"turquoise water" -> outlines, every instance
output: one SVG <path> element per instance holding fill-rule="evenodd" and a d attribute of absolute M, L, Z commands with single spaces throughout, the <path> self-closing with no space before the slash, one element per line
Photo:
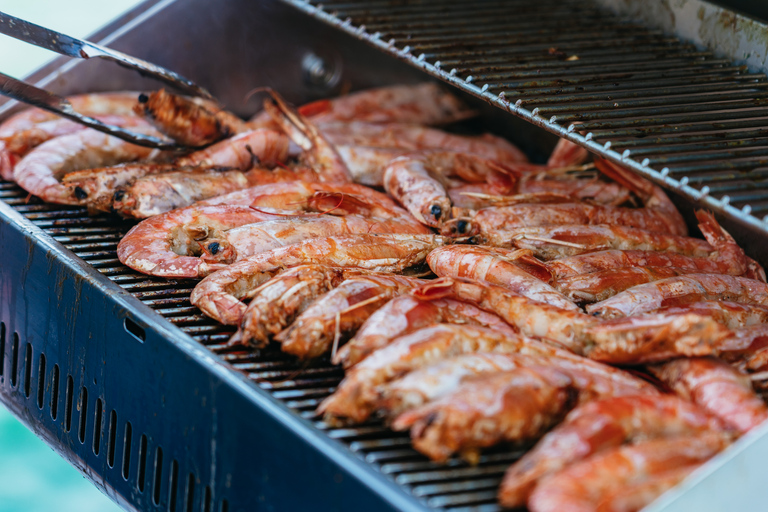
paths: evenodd
<path fill-rule="evenodd" d="M 0 405 L 0 512 L 117 512 L 122 510 L 98 490 L 75 469 L 18 421 L 7 409 Z"/>
<path fill-rule="evenodd" d="M 102 494 L 76 470 L 19 422 L 0 403 L 0 512 L 116 512 L 121 509 Z M 0 0 L 0 10 L 76 37 L 84 37 L 140 2 L 136 0 Z M 0 34 L 0 72 L 22 78 L 57 55 L 51 52 L 25 44 Z"/>

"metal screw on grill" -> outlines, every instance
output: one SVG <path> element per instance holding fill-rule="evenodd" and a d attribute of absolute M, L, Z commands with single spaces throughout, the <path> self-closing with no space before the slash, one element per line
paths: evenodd
<path fill-rule="evenodd" d="M 306 54 L 302 60 L 302 68 L 305 81 L 308 85 L 325 89 L 331 89 L 337 85 L 341 76 L 341 64 L 338 59 L 334 62 L 329 63 L 327 59 L 319 56 L 312 52 Z"/>

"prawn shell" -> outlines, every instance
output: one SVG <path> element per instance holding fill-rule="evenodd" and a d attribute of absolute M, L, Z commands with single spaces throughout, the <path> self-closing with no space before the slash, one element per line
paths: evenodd
<path fill-rule="evenodd" d="M 499 501 L 504 507 L 514 508 L 524 505 L 539 480 L 553 474 L 557 474 L 569 466 L 606 450 L 639 440 L 683 436 L 693 436 L 709 432 L 723 432 L 724 428 L 720 421 L 693 404 L 673 395 L 643 394 L 607 397 L 579 405 L 568 414 L 563 422 L 548 433 L 530 450 L 507 470 L 499 490 Z"/>
<path fill-rule="evenodd" d="M 607 320 L 588 327 L 584 330 L 585 344 L 584 354 L 592 359 L 613 364 L 636 364 L 660 361 L 681 356 L 703 356 L 716 353 L 721 342 L 729 337 L 731 331 L 710 317 L 689 313 L 677 315 L 656 314 Z"/>
<path fill-rule="evenodd" d="M 624 250 L 667 251 L 694 257 L 707 257 L 715 250 L 710 244 L 700 239 L 667 234 L 622 226 L 598 225 L 564 225 L 562 226 L 546 226 L 518 228 L 484 235 L 490 245 L 531 250 L 533 255 L 545 260 L 549 260 L 601 250 L 613 249 Z"/>
<path fill-rule="evenodd" d="M 383 275 L 370 275 L 356 277 L 346 280 L 334 289 L 316 300 L 307 310 L 300 314 L 289 328 L 274 337 L 281 343 L 281 350 L 303 359 L 308 359 L 318 357 L 330 349 L 337 336 L 343 340 L 361 326 L 370 315 L 395 296 L 400 294 L 417 285 L 422 284 L 422 280 L 403 276 Z"/>
<path fill-rule="evenodd" d="M 728 446 L 731 441 L 729 437 L 712 433 L 708 433 L 693 437 L 681 437 L 649 440 L 638 444 L 615 448 L 573 465 L 559 473 L 546 478 L 538 485 L 529 498 L 528 507 L 532 512 L 593 511 L 607 498 L 623 487 L 644 483 L 654 476 L 662 474 L 674 469 L 704 462 Z"/>
<path fill-rule="evenodd" d="M 473 352 L 516 352 L 539 349 L 547 353 L 551 352 L 551 347 L 540 342 L 517 334 L 512 335 L 477 326 L 449 324 L 435 324 L 399 337 L 386 346 L 376 351 L 349 370 L 335 392 L 323 401 L 318 408 L 318 413 L 325 415 L 326 420 L 334 422 L 346 421 L 357 423 L 364 421 L 374 412 L 379 395 L 377 389 L 382 385 L 415 369 L 455 355 Z"/>
<path fill-rule="evenodd" d="M 749 304 L 768 305 L 768 285 L 761 281 L 735 276 L 695 273 L 665 279 L 633 287 L 603 301 L 587 306 L 586 309 L 590 314 L 604 318 L 615 318 L 625 316 L 633 316 L 654 311 L 664 307 L 708 300 L 724 300 Z"/>
<path fill-rule="evenodd" d="M 377 123 L 394 122 L 427 125 L 437 125 L 450 123 L 477 115 L 476 111 L 468 109 L 459 99 L 444 88 L 432 82 L 419 84 L 391 86 L 364 90 L 341 96 L 328 100 L 322 100 L 304 105 L 298 110 L 301 114 L 310 117 L 315 123 L 324 123 L 336 121 L 363 121 Z"/>
<path fill-rule="evenodd" d="M 578 311 L 578 307 L 560 292 L 518 267 L 499 253 L 484 247 L 452 245 L 436 249 L 428 256 L 427 261 L 434 273 L 441 277 L 457 277 L 483 281 L 503 287 L 517 294 L 567 310 Z"/>
<path fill-rule="evenodd" d="M 196 223 L 219 227 L 225 229 L 263 221 L 271 217 L 267 214 L 258 212 L 246 206 L 232 205 L 215 205 L 181 209 L 176 210 L 144 220 L 129 230 L 117 246 L 117 256 L 122 263 L 137 271 L 163 277 L 176 277 L 195 278 L 200 277 L 200 267 L 202 263 L 200 257 L 179 254 L 172 249 L 174 241 L 174 231 L 183 226 Z"/>
<path fill-rule="evenodd" d="M 238 325 L 241 321 L 246 308 L 241 299 L 286 268 L 306 264 L 317 264 L 344 267 L 357 267 L 369 270 L 387 272 L 398 272 L 424 261 L 429 251 L 446 242 L 441 237 L 430 235 L 390 235 L 358 234 L 348 236 L 316 238 L 269 250 L 243 259 L 222 269 L 200 264 L 199 274 L 210 274 L 197 285 L 191 294 L 190 301 L 207 315 L 223 323 Z"/>
<path fill-rule="evenodd" d="M 651 372 L 669 386 L 680 396 L 700 406 L 714 416 L 721 418 L 724 422 L 742 433 L 746 433 L 768 419 L 768 408 L 763 400 L 754 392 L 750 379 L 726 363 L 713 358 L 692 358 L 676 360 L 650 367 Z"/>
<path fill-rule="evenodd" d="M 113 165 L 131 161 L 152 159 L 161 155 L 160 151 L 131 144 L 122 140 L 91 129 L 87 129 L 52 139 L 36 147 L 17 163 L 14 169 L 14 179 L 22 188 L 48 202 L 60 204 L 82 204 L 83 200 L 73 195 L 70 189 L 59 181 L 66 174 L 76 170 Z M 136 131 L 146 131 L 147 127 L 145 122 L 137 118 L 126 117 L 121 125 Z"/>
<path fill-rule="evenodd" d="M 293 322 L 294 318 L 308 308 L 317 297 L 333 289 L 351 275 L 360 275 L 366 271 L 310 264 L 291 268 L 276 276 L 248 294 L 252 299 L 245 310 L 238 331 L 230 341 L 237 342 L 256 348 L 261 348 L 267 345 L 271 336 L 277 334 Z"/>
<path fill-rule="evenodd" d="M 473 305 L 452 299 L 421 300 L 409 295 L 402 295 L 394 298 L 370 316 L 360 328 L 353 338 L 340 348 L 333 358 L 333 364 L 342 364 L 344 368 L 352 367 L 379 349 L 387 345 L 398 337 L 431 325 L 441 323 L 467 324 L 493 328 L 499 332 L 515 335 L 516 331 L 497 316 L 482 310 Z"/>
<path fill-rule="evenodd" d="M 494 445 L 502 441 L 512 441 L 521 442 L 538 437 L 544 430 L 557 421 L 569 404 L 571 379 L 567 374 L 551 367 L 532 365 L 526 367 L 467 379 L 456 391 L 414 410 L 400 415 L 392 424 L 393 430 L 411 429 L 411 436 L 414 448 L 437 462 L 445 462 L 454 452 L 462 452 L 472 458 L 477 449 Z"/>

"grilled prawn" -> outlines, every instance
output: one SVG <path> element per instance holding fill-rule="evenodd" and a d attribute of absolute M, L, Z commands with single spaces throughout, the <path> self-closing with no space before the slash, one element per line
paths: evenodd
<path fill-rule="evenodd" d="M 390 301 L 370 316 L 351 339 L 337 351 L 333 359 L 334 364 L 341 364 L 346 368 L 352 367 L 377 350 L 391 343 L 394 339 L 419 329 L 440 323 L 466 324 L 492 328 L 497 332 L 515 335 L 516 331 L 497 316 L 467 303 L 451 299 L 421 300 L 409 295 L 401 295 Z"/>
<path fill-rule="evenodd" d="M 353 422 L 363 422 L 375 411 L 379 397 L 378 389 L 381 385 L 393 380 L 417 368 L 460 354 L 476 352 L 504 352 L 530 354 L 551 354 L 553 350 L 551 346 L 521 335 L 497 332 L 491 329 L 471 325 L 438 324 L 415 331 L 395 339 L 389 344 L 373 353 L 350 369 L 336 391 L 320 405 L 317 412 L 325 414 L 327 419 L 346 419 Z"/>
<path fill-rule="evenodd" d="M 213 168 L 222 168 L 245 171 L 253 168 L 255 161 L 267 166 L 274 166 L 279 162 L 284 161 L 288 154 L 289 140 L 285 135 L 269 130 L 256 130 L 241 134 L 185 156 L 176 159 L 173 163 L 163 164 L 142 163 L 92 169 L 68 173 L 61 182 L 68 187 L 72 196 L 87 203 L 92 208 L 106 211 L 112 208 L 113 198 L 118 202 L 117 206 L 125 216 L 141 217 L 141 208 L 136 207 L 137 203 L 146 205 L 149 211 L 157 208 L 149 202 L 165 200 L 164 195 L 158 191 L 141 200 L 120 188 L 148 175 L 164 174 L 174 171 L 206 170 Z M 246 174 L 240 181 L 247 187 L 252 181 Z M 192 190 L 186 191 L 176 189 L 178 193 L 185 193 L 190 198 L 194 195 Z M 239 180 L 236 174 L 230 173 L 231 179 Z M 118 190 L 122 191 L 114 197 Z"/>
<path fill-rule="evenodd" d="M 768 285 L 764 282 L 742 277 L 699 273 L 673 277 L 633 287 L 610 298 L 585 307 L 590 314 L 606 318 L 615 318 L 625 316 L 633 316 L 653 311 L 666 306 L 709 300 L 724 300 L 749 304 L 768 305 Z"/>
<path fill-rule="evenodd" d="M 324 123 L 336 121 L 361 121 L 377 123 L 395 122 L 428 125 L 437 125 L 450 123 L 476 115 L 475 111 L 470 110 L 448 91 L 434 83 L 423 83 L 416 85 L 401 85 L 365 90 L 327 100 L 321 100 L 302 106 L 299 110 L 301 114 L 310 118 L 316 123 Z"/>
<path fill-rule="evenodd" d="M 460 452 L 463 457 L 471 461 L 477 461 L 480 448 L 491 446 L 502 441 L 524 441 L 537 438 L 561 417 L 570 405 L 572 380 L 568 374 L 553 367 L 532 365 L 502 372 L 467 378 L 459 388 L 443 397 L 399 416 L 392 425 L 395 430 L 411 429 L 411 436 L 414 448 L 435 461 L 444 462 L 455 452 Z"/>
<path fill-rule="evenodd" d="M 315 238 L 291 245 L 277 248 L 243 259 L 205 278 L 194 288 L 190 300 L 207 315 L 225 324 L 238 324 L 242 319 L 246 306 L 239 300 L 284 269 L 294 266 L 313 263 L 334 266 L 349 266 L 378 271 L 397 272 L 424 261 L 429 251 L 445 243 L 445 239 L 435 235 L 387 235 L 359 234 L 343 237 Z M 220 267 L 200 264 L 199 273 L 208 273 Z"/>
<path fill-rule="evenodd" d="M 10 117 L 0 125 L 0 177 L 11 182 L 14 178 L 13 168 L 19 160 L 35 147 L 52 138 L 77 132 L 86 129 L 83 125 L 61 118 L 50 112 L 35 108 L 29 108 Z M 74 110 L 88 116 L 95 117 L 108 124 L 121 124 L 123 116 L 133 116 L 132 109 L 139 92 L 114 92 L 110 93 L 95 93 L 67 97 Z"/>
<path fill-rule="evenodd" d="M 89 129 L 51 139 L 36 147 L 17 163 L 14 169 L 14 179 L 22 188 L 48 202 L 63 204 L 80 204 L 84 201 L 73 195 L 68 187 L 59 181 L 67 173 L 78 170 L 140 160 L 152 160 L 161 156 L 162 152 L 153 149 L 135 145 L 97 131 Z M 153 130 L 143 120 L 133 117 L 125 117 L 121 125 L 137 132 L 148 132 Z"/>
<path fill-rule="evenodd" d="M 564 421 L 541 439 L 536 446 L 508 469 L 499 490 L 499 501 L 503 506 L 512 508 L 524 505 L 538 481 L 548 475 L 556 473 L 572 464 L 605 450 L 638 440 L 679 436 L 693 436 L 713 431 L 722 432 L 724 427 L 719 420 L 694 405 L 673 395 L 643 395 L 614 397 L 586 403 L 576 408 L 567 415 Z"/>
<path fill-rule="evenodd" d="M 609 506 L 612 500 L 620 498 L 622 488 L 645 484 L 652 478 L 665 476 L 669 471 L 684 468 L 691 468 L 704 462 L 728 446 L 731 442 L 730 437 L 712 433 L 706 433 L 693 437 L 681 437 L 650 440 L 630 446 L 616 448 L 576 464 L 542 481 L 529 498 L 528 507 L 533 512 L 590 512 L 601 509 L 603 505 Z M 644 497 L 649 501 L 639 504 L 641 508 L 657 496 L 652 494 Z"/>
<path fill-rule="evenodd" d="M 302 359 L 318 357 L 343 341 L 360 327 L 371 314 L 389 300 L 415 286 L 423 284 L 423 280 L 411 277 L 391 275 L 377 275 L 372 274 L 353 277 L 346 280 L 334 289 L 321 297 L 296 318 L 292 325 L 274 337 L 281 343 L 281 349 Z"/>
<path fill-rule="evenodd" d="M 533 255 L 545 260 L 550 260 L 592 252 L 612 249 L 623 250 L 658 251 L 667 251 L 698 258 L 706 258 L 716 250 L 710 244 L 703 240 L 622 226 L 596 225 L 564 225 L 558 226 L 523 227 L 505 231 L 500 231 L 475 237 L 477 242 L 499 247 L 510 247 L 530 250 Z"/>
<path fill-rule="evenodd" d="M 698 405 L 727 424 L 744 433 L 757 426 L 768 418 L 768 408 L 765 403 L 753 390 L 750 380 L 726 363 L 713 358 L 691 358 L 674 360 L 663 364 L 649 367 L 651 372 L 669 386 L 680 396 Z"/>
<path fill-rule="evenodd" d="M 526 335 L 553 341 L 576 353 L 602 361 L 632 363 L 661 360 L 677 355 L 709 355 L 716 351 L 719 343 L 730 334 L 729 330 L 711 318 L 693 313 L 675 314 L 662 314 L 605 321 L 577 312 L 565 310 L 519 296 L 513 296 L 501 287 L 460 278 L 442 278 L 410 291 L 414 296 L 424 299 L 449 297 L 469 302 L 496 314 Z"/>
<path fill-rule="evenodd" d="M 445 186 L 449 177 L 457 177 L 469 182 L 488 182 L 502 193 L 513 186 L 516 174 L 502 163 L 468 154 L 432 151 L 397 158 L 389 163 L 384 173 L 383 183 L 387 192 L 399 202 L 421 222 L 431 227 L 440 227 L 450 218 L 452 206 Z"/>
<path fill-rule="evenodd" d="M 160 131 L 182 144 L 193 147 L 206 145 L 249 130 L 247 123 L 223 109 L 213 101 L 176 95 L 161 89 L 146 95 L 140 95 L 134 109 L 137 114 L 145 117 L 153 123 Z"/>
<path fill-rule="evenodd" d="M 542 281 L 519 268 L 499 251 L 483 247 L 454 245 L 436 249 L 428 256 L 427 261 L 434 273 L 441 277 L 462 277 L 483 281 L 509 289 L 517 294 L 567 310 L 578 311 L 578 307 L 561 293 Z"/>
<path fill-rule="evenodd" d="M 459 355 L 413 371 L 402 378 L 389 383 L 380 388 L 380 398 L 377 407 L 386 411 L 388 416 L 393 417 L 446 395 L 457 389 L 466 378 L 483 374 L 494 373 L 532 364 L 548 365 L 566 373 L 573 379 L 574 386 L 579 392 L 579 401 L 615 396 L 644 394 L 657 394 L 656 389 L 650 384 L 628 373 L 588 359 L 574 355 L 564 350 L 553 348 L 550 355 L 527 356 L 520 354 L 490 353 L 475 353 Z"/>

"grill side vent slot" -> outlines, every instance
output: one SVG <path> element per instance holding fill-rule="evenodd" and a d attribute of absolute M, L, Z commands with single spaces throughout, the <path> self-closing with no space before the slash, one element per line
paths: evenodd
<path fill-rule="evenodd" d="M 187 480 L 186 492 L 185 503 L 185 512 L 192 512 L 194 505 L 195 481 L 195 476 L 193 473 L 189 473 Z"/>
<path fill-rule="evenodd" d="M 18 333 L 14 332 L 12 336 L 11 357 L 11 386 L 16 388 L 18 376 L 18 359 L 19 337 Z"/>
<path fill-rule="evenodd" d="M 103 412 L 103 402 L 99 397 L 95 404 L 94 422 L 93 435 L 93 450 L 94 454 L 98 456 L 100 452 L 101 438 L 103 428 L 102 424 L 103 422 L 102 418 Z"/>
<path fill-rule="evenodd" d="M 126 422 L 125 426 L 124 435 L 123 445 L 122 464 L 122 475 L 125 480 L 128 480 L 130 473 L 131 452 L 132 438 L 132 426 L 130 422 Z"/>
<path fill-rule="evenodd" d="M 24 360 L 24 394 L 26 398 L 29 398 L 31 393 L 31 381 L 32 359 L 32 346 L 30 343 L 26 343 L 25 349 Z"/>
<path fill-rule="evenodd" d="M 160 504 L 161 489 L 163 468 L 163 453 L 162 448 L 158 446 L 155 453 L 153 486 L 153 502 L 156 506 Z"/>
<path fill-rule="evenodd" d="M 138 468 L 137 477 L 137 484 L 139 492 L 144 492 L 145 482 L 146 459 L 147 443 L 147 436 L 143 433 L 140 439 L 139 450 L 138 456 L 139 456 Z"/>
<path fill-rule="evenodd" d="M 81 389 L 78 407 L 80 411 L 79 421 L 78 436 L 80 443 L 85 443 L 87 417 L 88 395 L 87 389 L 84 385 Z"/>
<path fill-rule="evenodd" d="M 115 410 L 111 410 L 110 415 L 108 429 L 107 454 L 107 462 L 109 467 L 112 468 L 114 467 L 115 459 L 115 447 L 117 424 L 117 415 Z"/>
<path fill-rule="evenodd" d="M 203 500 L 203 511 L 206 512 L 210 512 L 211 510 L 211 490 L 210 486 L 206 486 L 204 491 Z"/>
<path fill-rule="evenodd" d="M 58 415 L 59 387 L 59 368 L 58 364 L 55 364 L 52 371 L 51 378 L 52 389 L 50 406 L 51 408 L 51 418 L 56 422 Z"/>
<path fill-rule="evenodd" d="M 175 459 L 171 461 L 170 468 L 169 491 L 169 497 L 168 508 L 169 512 L 174 512 L 176 509 L 177 489 L 178 485 L 178 463 Z"/>
<path fill-rule="evenodd" d="M 37 402 L 38 408 L 42 410 L 44 406 L 44 399 L 46 379 L 46 359 L 45 355 L 41 353 L 39 357 L 38 370 Z"/>
<path fill-rule="evenodd" d="M 145 329 L 139 325 L 135 322 L 129 318 L 124 318 L 124 326 L 126 331 L 138 340 L 143 343 L 146 338 Z"/>
<path fill-rule="evenodd" d="M 68 433 L 71 429 L 72 412 L 73 400 L 73 386 L 74 384 L 72 376 L 68 375 L 66 380 L 65 397 L 65 406 L 64 417 L 65 429 Z"/>

